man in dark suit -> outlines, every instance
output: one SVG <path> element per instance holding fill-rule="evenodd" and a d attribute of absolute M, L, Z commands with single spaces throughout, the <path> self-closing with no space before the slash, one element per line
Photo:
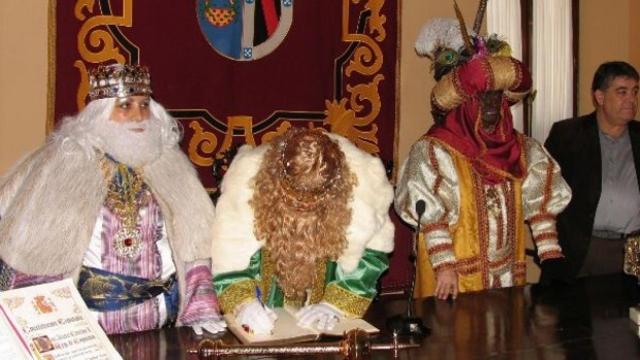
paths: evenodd
<path fill-rule="evenodd" d="M 573 196 L 567 208 L 557 218 L 558 239 L 566 257 L 566 269 L 543 267 L 540 282 L 544 283 L 554 279 L 572 280 L 577 277 L 618 272 L 622 272 L 624 241 L 629 234 L 640 229 L 640 123 L 633 120 L 637 112 L 638 104 L 639 74 L 630 64 L 623 62 L 602 63 L 595 73 L 592 85 L 592 93 L 595 111 L 588 115 L 560 121 L 554 124 L 544 145 L 561 166 L 563 176 L 572 189 Z"/>

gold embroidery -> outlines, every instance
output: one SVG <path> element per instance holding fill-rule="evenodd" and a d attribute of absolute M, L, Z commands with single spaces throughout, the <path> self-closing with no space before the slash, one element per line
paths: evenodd
<path fill-rule="evenodd" d="M 435 265 L 437 266 L 433 266 L 433 271 L 438 272 L 442 270 L 449 269 L 456 270 L 456 265 L 454 261 L 450 261 Z"/>
<path fill-rule="evenodd" d="M 555 220 L 555 215 L 554 215 L 550 213 L 540 213 L 529 218 L 529 219 L 530 224 L 532 224 L 545 221 L 551 221 Z"/>
<path fill-rule="evenodd" d="M 117 255 L 122 257 L 135 258 L 138 256 L 142 248 L 142 235 L 137 225 L 139 210 L 149 202 L 148 191 L 143 181 L 139 170 L 130 169 L 127 165 L 119 163 L 116 166 L 116 172 L 113 179 L 105 179 L 108 183 L 108 189 L 105 204 L 117 217 L 121 221 L 121 226 L 114 238 L 114 249 Z M 102 162 L 110 161 L 103 158 Z M 103 164 L 102 166 L 103 170 L 107 166 Z"/>
<path fill-rule="evenodd" d="M 506 216 L 506 220 L 504 219 L 502 210 L 498 211 L 496 218 L 497 238 L 497 250 L 500 250 L 512 243 L 509 230 L 511 223 L 510 212 L 510 200 L 509 198 L 510 192 L 509 182 L 503 182 L 500 186 L 505 199 L 505 204 L 507 209 Z M 505 224 L 507 228 L 506 235 L 505 233 Z"/>
<path fill-rule="evenodd" d="M 480 267 L 481 263 L 480 259 L 477 257 L 471 257 L 473 258 L 464 259 L 457 261 L 455 265 L 456 272 L 461 275 L 469 275 L 474 274 L 480 271 Z"/>
<path fill-rule="evenodd" d="M 321 301 L 324 295 L 325 285 L 326 267 L 327 261 L 318 261 L 316 264 L 316 279 L 311 290 L 308 303 L 313 304 L 317 303 Z"/>
<path fill-rule="evenodd" d="M 490 281 L 488 277 L 489 275 L 488 252 L 487 252 L 489 245 L 489 230 L 487 209 L 486 205 L 487 201 L 484 194 L 483 188 L 482 177 L 474 172 L 472 174 L 473 193 L 476 204 L 477 216 L 476 220 L 477 222 L 478 235 L 480 244 L 479 250 L 480 266 L 482 277 L 482 285 L 483 289 L 488 289 Z"/>
<path fill-rule="evenodd" d="M 260 274 L 261 278 L 260 287 L 262 291 L 262 301 L 266 302 L 268 294 L 271 292 L 271 287 L 273 283 L 273 279 L 275 264 L 271 259 L 269 251 L 264 248 L 261 251 L 261 257 Z"/>
<path fill-rule="evenodd" d="M 371 299 L 360 296 L 331 283 L 326 289 L 324 299 L 327 302 L 335 306 L 344 312 L 348 317 L 362 317 L 368 308 L 369 304 L 371 303 Z"/>
<path fill-rule="evenodd" d="M 429 162 L 431 166 L 436 174 L 436 178 L 434 182 L 433 189 L 434 193 L 438 196 L 440 186 L 443 179 L 435 153 L 435 148 L 433 143 L 429 141 L 428 154 Z"/>
<path fill-rule="evenodd" d="M 434 256 L 434 254 L 435 254 L 447 251 L 452 251 L 454 246 L 450 243 L 442 243 L 444 244 L 440 244 L 430 247 L 427 248 L 427 252 L 430 256 Z"/>
<path fill-rule="evenodd" d="M 292 308 L 300 308 L 304 306 L 304 300 L 302 299 L 296 299 L 290 298 L 285 296 L 284 300 L 284 304 Z"/>
<path fill-rule="evenodd" d="M 505 268 L 505 265 L 511 265 L 513 262 L 513 256 L 510 252 L 509 254 L 501 259 L 494 261 L 489 261 L 489 267 L 491 270 L 491 272 L 495 272 L 499 270 L 508 270 L 512 267 Z"/>
<path fill-rule="evenodd" d="M 449 225 L 446 223 L 434 223 L 423 226 L 423 231 L 422 231 L 425 235 L 431 232 L 438 230 L 449 230 Z"/>
<path fill-rule="evenodd" d="M 515 254 L 516 234 L 516 224 L 518 220 L 516 216 L 517 211 L 515 202 L 516 195 L 514 189 L 516 187 L 520 187 L 520 181 L 516 181 L 513 183 L 505 183 L 504 188 L 504 192 L 505 200 L 507 211 L 506 213 L 507 217 L 507 235 L 506 233 L 507 244 L 512 244 L 512 253 Z M 521 205 L 519 208 L 522 209 Z"/>
<path fill-rule="evenodd" d="M 379 13 L 384 5 L 385 0 L 369 0 L 365 2 L 358 0 L 342 0 L 342 42 L 358 44 L 345 70 L 344 76 L 345 88 L 349 95 L 332 101 L 326 100 L 324 113 L 326 117 L 323 124 L 329 124 L 331 132 L 344 136 L 353 142 L 356 146 L 369 153 L 379 153 L 377 133 L 378 127 L 373 122 L 377 118 L 382 107 L 379 84 L 384 79 L 384 75 L 379 73 L 384 62 L 384 58 L 380 44 L 386 39 L 386 32 L 384 25 L 387 18 Z M 371 11 L 366 33 L 357 33 L 351 32 L 350 25 L 351 19 L 350 12 L 359 2 L 364 11 Z M 362 105 L 366 101 L 368 106 Z M 352 77 L 354 72 L 357 76 Z"/>
<path fill-rule="evenodd" d="M 230 285 L 220 293 L 218 297 L 221 309 L 225 313 L 231 314 L 237 307 L 239 305 L 254 299 L 255 295 L 255 288 L 256 284 L 254 280 L 243 280 L 238 282 L 237 282 Z"/>
<path fill-rule="evenodd" d="M 540 213 L 546 213 L 547 207 L 552 196 L 551 191 L 552 193 L 553 177 L 553 166 L 554 162 L 550 159 L 548 159 L 547 163 L 545 184 L 543 196 L 543 200 L 541 206 Z"/>
<path fill-rule="evenodd" d="M 441 172 L 437 158 L 435 152 L 435 147 L 433 142 L 429 142 L 428 155 L 429 161 L 436 174 L 436 178 L 433 187 L 435 195 L 439 195 L 440 187 L 442 183 L 444 178 Z M 450 205 L 445 202 L 444 201 L 442 205 L 444 209 L 443 215 L 437 221 L 441 223 L 447 224 L 448 216 L 450 209 Z M 426 235 L 426 229 L 425 232 Z"/>

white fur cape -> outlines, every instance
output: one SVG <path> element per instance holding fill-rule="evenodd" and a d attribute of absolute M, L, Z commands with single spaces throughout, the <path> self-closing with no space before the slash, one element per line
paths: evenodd
<path fill-rule="evenodd" d="M 221 186 L 221 194 L 216 207 L 216 215 L 213 226 L 212 269 L 214 274 L 247 269 L 251 256 L 266 243 L 264 239 L 256 239 L 254 232 L 254 213 L 248 201 L 253 197 L 255 176 L 258 171 L 269 144 L 264 144 L 254 148 L 242 146 L 226 173 Z M 355 269 L 366 248 L 386 252 L 392 252 L 394 244 L 394 227 L 388 215 L 389 208 L 393 199 L 393 189 L 386 177 L 382 162 L 377 158 L 357 148 L 348 139 L 332 134 L 327 134 L 338 144 L 345 155 L 348 166 L 357 178 L 358 183 L 353 192 L 353 197 L 350 206 L 352 210 L 352 220 L 347 229 L 347 247 L 338 260 L 338 264 L 347 274 Z"/>
<path fill-rule="evenodd" d="M 16 270 L 33 275 L 71 274 L 76 276 L 90 241 L 93 228 L 106 194 L 106 184 L 98 156 L 90 156 L 71 140 L 63 143 L 53 136 L 47 144 L 33 153 L 0 178 L 0 258 Z M 155 196 L 162 210 L 176 267 L 181 273 L 182 263 L 210 257 L 211 229 L 214 213 L 214 208 L 206 192 L 199 181 L 192 165 L 178 147 L 164 151 L 160 158 L 143 168 L 143 178 Z"/>

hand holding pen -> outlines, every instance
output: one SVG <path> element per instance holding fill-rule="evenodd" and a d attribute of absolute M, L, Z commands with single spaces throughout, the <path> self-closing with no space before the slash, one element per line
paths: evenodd
<path fill-rule="evenodd" d="M 236 312 L 236 319 L 246 332 L 256 334 L 272 334 L 277 316 L 273 311 L 262 303 L 261 298 L 261 292 L 259 288 L 256 288 L 256 298 L 248 302 L 238 305 Z"/>

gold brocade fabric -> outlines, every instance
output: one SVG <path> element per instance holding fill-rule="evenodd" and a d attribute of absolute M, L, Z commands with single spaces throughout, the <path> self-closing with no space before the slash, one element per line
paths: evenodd
<path fill-rule="evenodd" d="M 266 304 L 268 296 L 271 292 L 271 287 L 274 282 L 273 278 L 275 266 L 274 262 L 270 260 L 270 255 L 269 251 L 262 247 L 261 252 L 260 275 L 261 301 Z"/>
<path fill-rule="evenodd" d="M 459 183 L 460 200 L 458 222 L 449 227 L 453 245 L 453 249 L 456 259 L 456 270 L 458 274 L 458 286 L 460 292 L 478 291 L 489 287 L 490 265 L 497 266 L 499 264 L 490 264 L 487 252 L 489 237 L 487 223 L 488 203 L 484 196 L 479 176 L 475 174 L 471 165 L 468 160 L 459 154 L 452 152 L 451 155 L 454 162 Z M 513 250 L 510 257 L 504 260 L 512 272 L 514 285 L 524 284 L 525 231 L 522 203 L 522 180 L 510 180 L 512 190 L 506 203 L 511 204 L 508 210 L 511 214 L 508 219 L 509 236 L 512 240 Z M 414 296 L 418 298 L 422 297 L 433 296 L 435 288 L 435 275 L 428 256 L 423 233 L 418 244 L 418 256 L 416 274 L 416 285 Z"/>
<path fill-rule="evenodd" d="M 314 304 L 319 303 L 322 299 L 324 295 L 325 289 L 325 282 L 326 268 L 327 264 L 326 261 L 317 262 L 315 272 L 316 270 L 316 280 L 312 289 L 311 293 L 309 297 L 309 303 Z"/>
<path fill-rule="evenodd" d="M 336 285 L 331 284 L 326 288 L 324 300 L 344 312 L 348 317 L 361 318 L 369 307 L 371 300 L 348 291 Z"/>
<path fill-rule="evenodd" d="M 237 306 L 241 304 L 249 301 L 255 298 L 256 288 L 256 283 L 252 280 L 243 280 L 229 285 L 222 293 L 218 294 L 219 303 L 223 313 L 233 313 Z"/>

